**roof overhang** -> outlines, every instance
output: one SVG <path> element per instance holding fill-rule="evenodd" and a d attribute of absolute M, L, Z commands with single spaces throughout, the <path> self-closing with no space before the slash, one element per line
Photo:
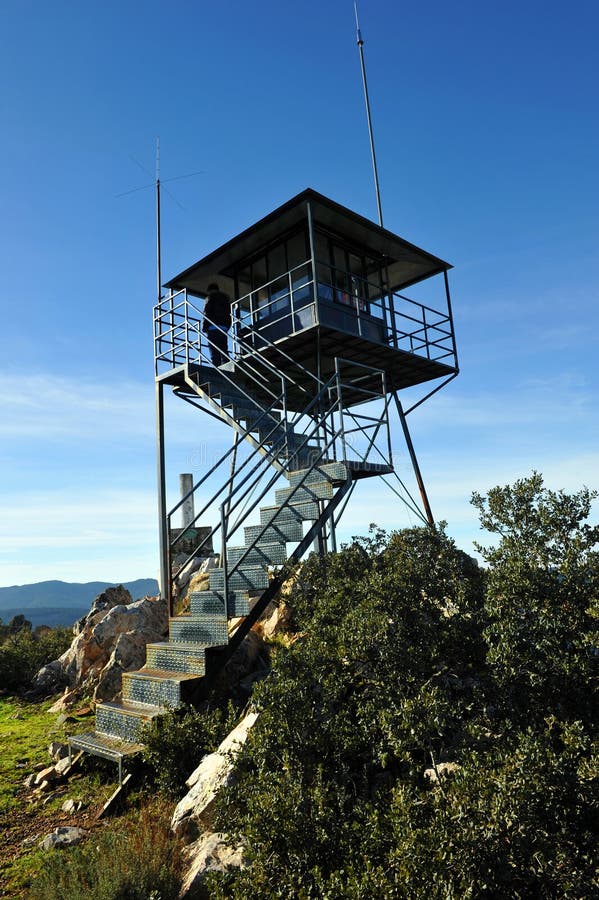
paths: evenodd
<path fill-rule="evenodd" d="M 302 192 L 167 282 L 165 286 L 173 290 L 187 289 L 190 293 L 204 296 L 211 281 L 218 280 L 221 287 L 232 293 L 231 269 L 244 260 L 258 254 L 286 233 L 308 219 L 308 207 L 315 225 L 338 237 L 345 242 L 382 261 L 387 270 L 390 290 L 396 291 L 452 268 L 450 264 L 412 244 L 384 228 L 311 189 L 307 189 Z"/>

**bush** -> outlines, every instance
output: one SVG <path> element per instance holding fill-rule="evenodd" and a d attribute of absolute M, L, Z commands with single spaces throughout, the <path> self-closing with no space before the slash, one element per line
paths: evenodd
<path fill-rule="evenodd" d="M 27 627 L 5 637 L 4 643 L 0 647 L 0 685 L 9 692 L 18 692 L 30 687 L 33 678 L 39 669 L 62 654 L 70 645 L 72 638 L 71 630 L 64 628 L 49 629 L 40 633 L 34 633 Z"/>
<path fill-rule="evenodd" d="M 150 768 L 153 780 L 159 791 L 168 797 L 179 798 L 186 790 L 185 783 L 204 755 L 214 751 L 236 723 L 238 714 L 232 705 L 222 705 L 200 710 L 196 710 L 190 707 L 172 711 L 154 719 L 145 727 L 142 740 L 145 746 L 143 758 Z"/>
<path fill-rule="evenodd" d="M 236 781 L 218 800 L 217 827 L 247 841 L 248 869 L 210 878 L 210 897 L 455 897 L 582 897 L 599 891 L 593 859 L 597 827 L 597 742 L 584 688 L 591 695 L 593 616 L 587 611 L 596 595 L 596 532 L 584 523 L 591 494 L 549 496 L 534 476 L 515 490 L 495 489 L 491 513 L 484 498 L 475 498 L 485 523 L 493 526 L 501 508 L 494 497 L 513 497 L 501 526 L 510 539 L 488 553 L 489 570 L 485 573 L 440 530 L 414 529 L 385 536 L 379 531 L 326 558 L 311 557 L 288 596 L 303 639 L 277 654 L 272 677 L 257 686 L 253 700 L 262 713 L 236 765 Z M 560 612 L 554 624 L 534 617 L 544 608 Z M 543 529 L 530 530 L 535 511 Z M 519 644 L 522 621 L 530 631 Z"/>
<path fill-rule="evenodd" d="M 597 649 L 599 641 L 599 555 L 594 548 L 599 541 L 599 527 L 586 524 L 596 493 L 584 489 L 572 495 L 545 489 L 540 474 L 534 472 L 531 477 L 517 481 L 513 486 L 496 487 L 484 498 L 477 494 L 472 497 L 484 528 L 500 537 L 496 547 L 477 547 L 490 567 L 485 607 L 489 622 L 484 635 L 489 648 L 487 657 L 497 691 L 497 701 L 511 719 L 518 715 L 528 723 L 532 717 L 541 722 L 550 714 L 570 721 L 579 718 L 592 724 L 597 707 Z"/>
<path fill-rule="evenodd" d="M 182 869 L 181 846 L 170 831 L 170 806 L 163 802 L 155 802 L 148 805 L 119 826 L 90 835 L 82 845 L 63 852 L 48 850 L 42 869 L 30 887 L 28 896 L 35 900 L 88 900 L 93 897 L 97 900 L 173 900 L 179 896 Z"/>

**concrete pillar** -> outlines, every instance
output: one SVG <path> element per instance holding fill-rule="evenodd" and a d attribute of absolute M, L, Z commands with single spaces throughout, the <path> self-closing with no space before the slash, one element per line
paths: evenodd
<path fill-rule="evenodd" d="M 194 507 L 194 499 L 192 494 L 184 502 L 181 507 L 182 519 L 182 528 L 185 528 L 193 522 L 195 516 Z M 192 474 L 186 473 L 179 476 L 180 484 L 180 494 L 182 499 L 193 488 L 193 478 Z"/>

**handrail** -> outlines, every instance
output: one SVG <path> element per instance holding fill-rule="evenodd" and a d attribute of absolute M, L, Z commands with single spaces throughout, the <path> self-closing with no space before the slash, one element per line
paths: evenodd
<path fill-rule="evenodd" d="M 260 334 L 261 347 L 270 346 L 318 385 L 316 393 L 303 389 L 310 399 L 301 411 L 289 415 L 286 402 L 286 389 L 293 380 L 237 335 L 233 340 L 238 353 L 233 359 L 237 379 L 225 366 L 219 367 L 217 393 L 230 391 L 232 405 L 246 403 L 257 414 L 252 422 L 239 429 L 241 439 L 252 437 L 252 432 L 258 432 L 260 444 L 204 503 L 194 517 L 168 546 L 171 552 L 205 513 L 217 503 L 220 509 L 219 520 L 185 560 L 179 571 L 183 570 L 220 531 L 226 597 L 230 577 L 237 570 L 252 548 L 248 547 L 232 567 L 227 559 L 227 542 L 239 530 L 282 474 L 292 472 L 313 439 L 316 443 L 304 474 L 280 508 L 289 506 L 311 470 L 322 461 L 330 461 L 327 455 L 332 448 L 334 460 L 338 458 L 337 445 L 341 440 L 341 459 L 345 462 L 356 456 L 366 462 L 373 449 L 385 462 L 385 456 L 375 442 L 384 423 L 389 428 L 387 403 L 380 417 L 351 412 L 342 404 L 345 390 L 361 396 L 360 404 L 386 396 L 384 372 L 368 365 L 341 359 L 336 363 L 336 371 L 326 382 L 318 378 L 265 336 Z M 154 322 L 156 367 L 162 361 L 185 366 L 185 381 L 196 391 L 201 384 L 192 365 L 208 364 L 208 350 L 216 345 L 210 336 L 202 337 L 202 325 L 207 321 L 223 333 L 229 331 L 197 311 L 184 290 L 170 295 L 155 306 Z M 187 499 L 198 491 L 235 450 L 231 446 L 168 513 L 167 524 L 170 533 L 173 516 Z M 351 446 L 351 435 L 358 432 L 369 437 L 365 453 Z M 353 366 L 354 375 L 342 379 L 341 367 L 344 363 Z M 382 379 L 380 390 L 369 386 L 374 374 Z M 264 475 L 276 460 L 277 470 L 264 483 Z M 253 547 L 267 529 L 270 523 L 261 528 Z M 279 390 L 272 390 L 273 377 L 279 384 Z M 253 384 L 260 391 L 256 397 L 250 388 Z M 262 422 L 267 424 L 266 433 L 260 428 Z M 355 368 L 361 369 L 363 374 L 355 375 Z"/>

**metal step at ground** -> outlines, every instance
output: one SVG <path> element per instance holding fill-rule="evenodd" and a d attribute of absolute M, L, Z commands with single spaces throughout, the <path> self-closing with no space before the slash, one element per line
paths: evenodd
<path fill-rule="evenodd" d="M 69 761 L 71 761 L 73 750 L 82 750 L 88 753 L 117 763 L 119 784 L 122 784 L 122 765 L 124 760 L 141 752 L 145 747 L 141 744 L 128 741 L 106 734 L 102 734 L 95 731 L 67 737 L 67 741 L 69 749 Z"/>

